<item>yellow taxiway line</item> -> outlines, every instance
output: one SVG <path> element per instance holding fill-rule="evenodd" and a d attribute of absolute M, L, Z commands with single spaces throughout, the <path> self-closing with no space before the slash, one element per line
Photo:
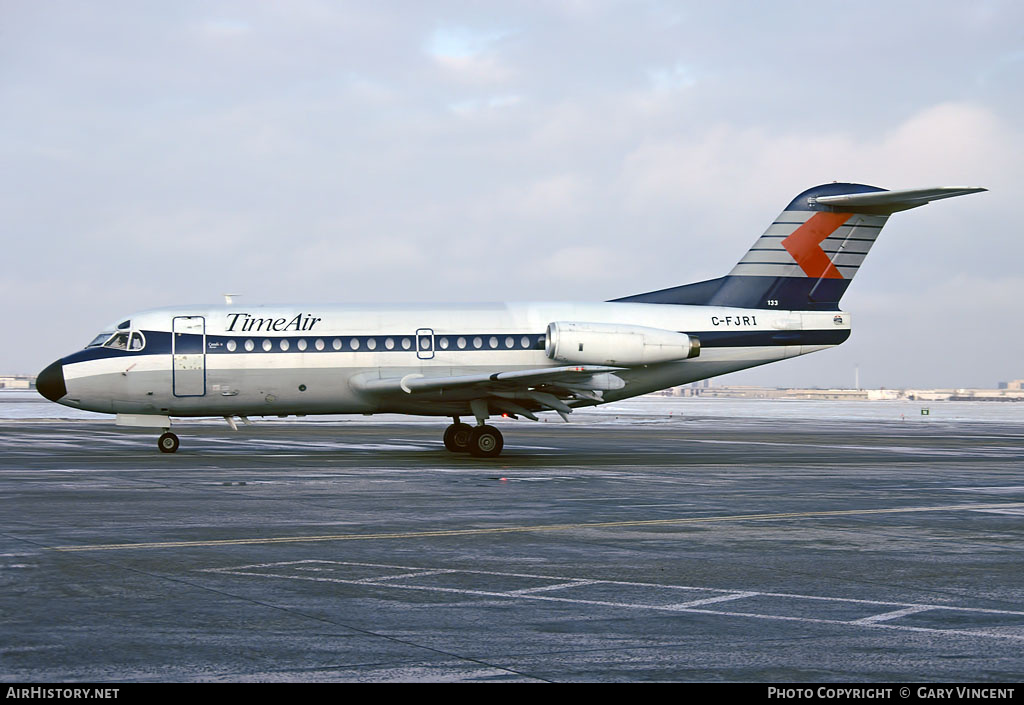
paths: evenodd
<path fill-rule="evenodd" d="M 182 541 L 56 546 L 51 549 L 66 552 L 231 546 L 316 542 L 371 540 L 391 540 L 538 532 L 635 527 L 649 527 L 730 522 L 909 513 L 922 512 L 1016 509 L 1024 507 L 1024 503 L 996 503 L 894 508 L 730 515 L 665 519 L 500 527 L 366 534 L 341 534 L 245 538 L 213 540 Z"/>

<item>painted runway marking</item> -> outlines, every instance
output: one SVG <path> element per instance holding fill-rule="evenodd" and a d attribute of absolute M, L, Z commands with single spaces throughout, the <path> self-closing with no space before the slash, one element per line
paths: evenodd
<path fill-rule="evenodd" d="M 357 583 L 378 583 L 393 580 L 397 580 L 443 574 L 452 572 L 451 570 L 439 569 L 435 569 L 409 573 L 409 572 L 391 575 L 387 575 L 374 578 L 355 581 Z"/>
<path fill-rule="evenodd" d="M 56 546 L 51 549 L 64 552 L 203 547 L 367 540 L 391 540 L 491 535 L 498 534 L 642 527 L 674 526 L 695 524 L 857 516 L 949 511 L 1011 510 L 1024 507 L 1024 503 L 1001 503 L 995 504 L 945 505 L 941 506 L 799 512 L 676 518 L 665 519 L 502 527 L 365 534 L 343 534 L 264 537 L 214 540 L 178 541 Z"/>
<path fill-rule="evenodd" d="M 1024 642 L 1024 611 L 1003 610 L 920 603 L 906 603 L 759 591 L 745 591 L 703 587 L 478 570 L 447 569 L 337 561 L 303 560 L 203 569 L 203 573 L 318 582 L 508 600 L 529 600 L 589 607 L 699 614 L 766 620 L 880 629 L 941 635 L 1006 639 Z M 949 629 L 893 623 L 902 618 L 924 612 L 934 612 L 939 620 L 945 617 L 960 626 L 965 617 L 1002 617 L 1005 624 L 976 629 L 962 628 Z M 806 609 L 803 603 L 818 605 L 818 611 L 896 608 L 854 619 L 781 614 L 787 610 Z M 458 586 L 481 577 L 512 583 L 526 579 L 549 583 L 526 589 L 481 589 Z M 627 601 L 574 597 L 565 593 L 597 586 L 630 592 L 634 599 Z M 707 605 L 744 600 L 757 597 L 759 610 L 746 612 L 709 609 Z M 661 604 L 658 599 L 666 593 L 688 593 L 726 593 L 702 599 Z M 448 581 L 430 585 L 396 582 L 397 578 L 413 579 L 425 575 L 443 575 Z M 367 568 L 380 571 L 380 577 L 345 577 L 346 572 L 366 572 Z M 650 599 L 639 601 L 636 594 L 647 591 Z M 306 568 L 314 566 L 321 570 L 310 573 Z M 547 594 L 559 590 L 559 596 Z"/>
<path fill-rule="evenodd" d="M 509 595 L 524 595 L 542 592 L 546 592 L 587 585 L 598 583 L 600 581 L 590 580 L 571 580 L 570 582 L 558 583 L 552 585 L 509 591 Z"/>
<path fill-rule="evenodd" d="M 759 595 L 762 593 L 756 592 L 740 592 L 734 594 L 702 599 L 678 604 L 668 605 L 667 608 L 683 610 L 689 608 L 703 605 L 735 600 Z"/>
<path fill-rule="evenodd" d="M 934 609 L 932 605 L 917 605 L 902 609 L 871 616 L 852 622 L 856 624 L 872 624 L 895 619 L 912 614 Z"/>
<path fill-rule="evenodd" d="M 1009 515 L 1020 516 L 1024 516 L 1024 508 L 1020 507 L 1016 508 L 990 509 L 985 509 L 975 510 L 977 511 L 985 513 Z"/>

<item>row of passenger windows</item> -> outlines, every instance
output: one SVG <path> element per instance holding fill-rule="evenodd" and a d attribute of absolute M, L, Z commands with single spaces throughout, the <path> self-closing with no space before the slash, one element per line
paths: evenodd
<path fill-rule="evenodd" d="M 297 351 L 305 351 L 310 348 L 320 351 L 330 348 L 335 351 L 347 350 L 352 351 L 366 350 L 371 351 L 380 348 L 386 350 L 413 350 L 415 338 L 410 337 L 362 338 L 352 337 L 327 340 L 320 338 L 310 341 L 303 338 L 293 342 Z M 534 339 L 529 336 L 472 336 L 436 336 L 435 341 L 435 350 L 494 349 L 530 349 L 534 344 Z M 258 343 L 252 339 L 248 339 L 241 343 L 245 351 L 255 351 L 258 345 L 263 351 L 269 352 L 274 349 L 274 339 L 264 339 Z M 278 350 L 289 351 L 293 344 L 290 339 L 276 339 Z M 427 351 L 431 349 L 431 338 L 423 335 L 419 340 L 419 350 Z M 227 342 L 225 348 L 233 353 L 240 347 L 238 341 L 232 339 Z"/>

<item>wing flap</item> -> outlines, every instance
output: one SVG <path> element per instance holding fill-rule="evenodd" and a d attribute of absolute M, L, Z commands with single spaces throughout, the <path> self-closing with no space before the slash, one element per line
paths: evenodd
<path fill-rule="evenodd" d="M 412 374 L 402 377 L 380 378 L 354 378 L 350 384 L 360 392 L 375 394 L 388 394 L 401 393 L 410 394 L 476 388 L 484 395 L 501 392 L 529 389 L 540 385 L 577 386 L 583 389 L 618 389 L 626 384 L 612 374 L 625 368 L 593 365 L 577 365 L 479 374 L 436 377 Z"/>

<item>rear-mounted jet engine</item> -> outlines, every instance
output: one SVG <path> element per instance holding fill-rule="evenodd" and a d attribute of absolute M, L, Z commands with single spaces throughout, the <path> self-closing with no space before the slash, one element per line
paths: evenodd
<path fill-rule="evenodd" d="M 612 365 L 631 367 L 676 361 L 697 357 L 700 351 L 700 340 L 693 336 L 668 330 L 647 327 L 617 324 L 570 322 L 552 322 L 547 327 L 546 355 L 553 360 L 573 364 Z"/>

